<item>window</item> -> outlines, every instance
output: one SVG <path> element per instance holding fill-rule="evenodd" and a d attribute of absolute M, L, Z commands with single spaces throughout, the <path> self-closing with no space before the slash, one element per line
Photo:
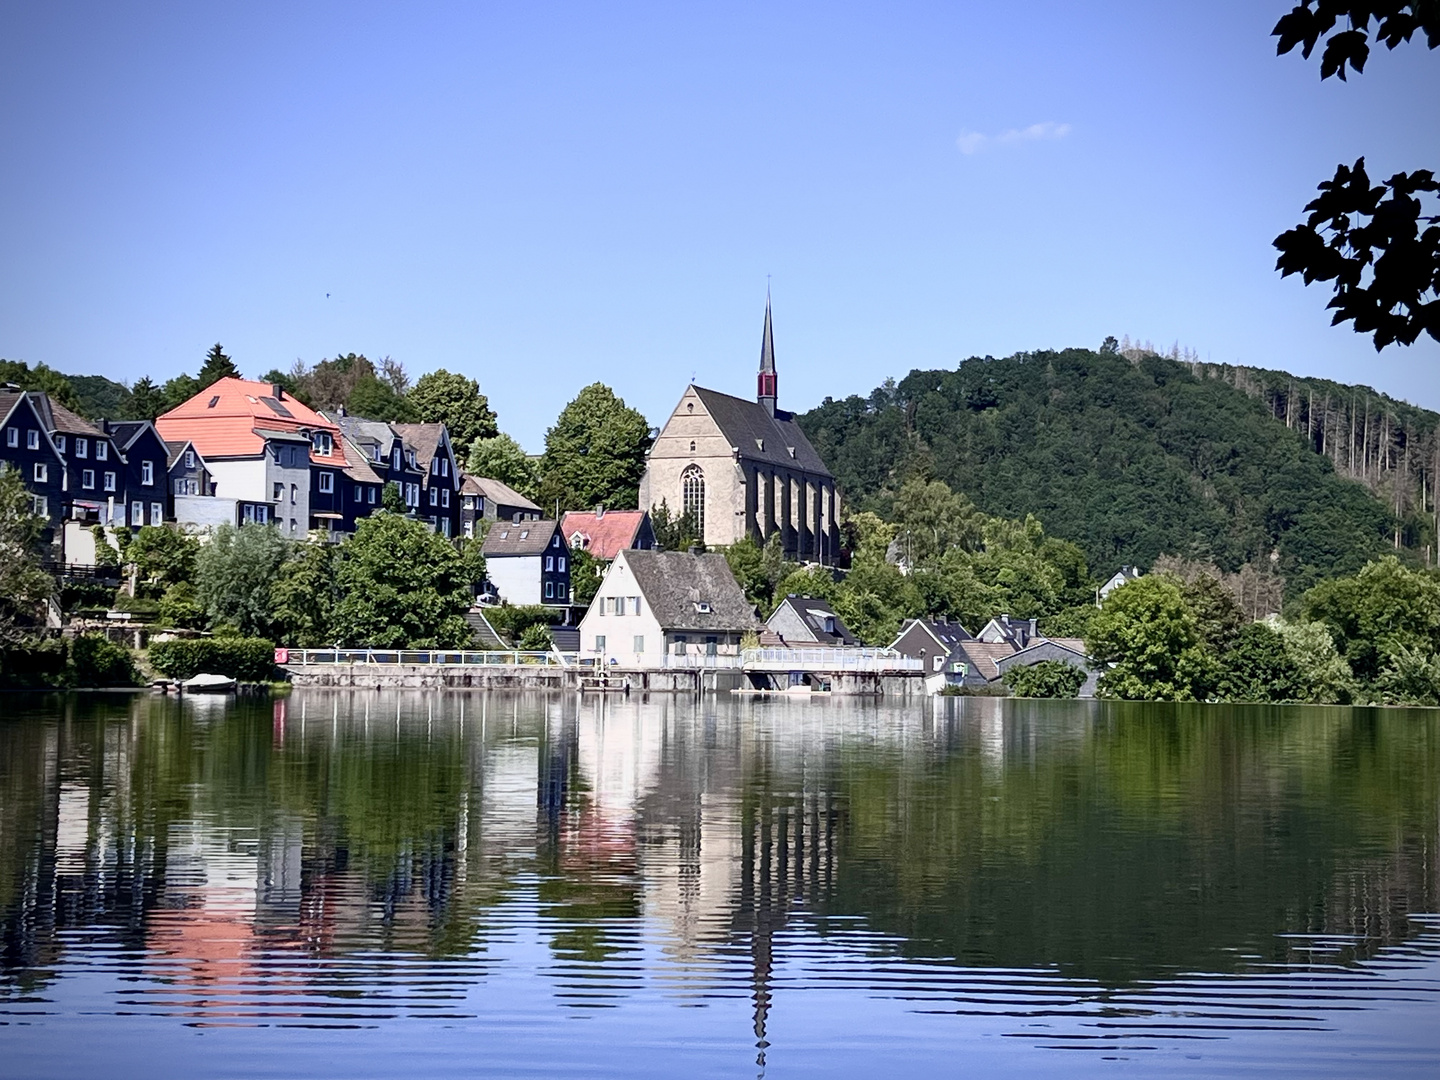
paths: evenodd
<path fill-rule="evenodd" d="M 638 654 L 644 652 L 644 635 L 635 635 L 633 639 L 633 651 Z"/>
<path fill-rule="evenodd" d="M 89 444 L 89 440 L 84 438 L 77 437 L 75 445 L 75 453 L 78 458 L 85 458 L 88 456 Z"/>
<path fill-rule="evenodd" d="M 131 507 L 131 519 L 130 524 L 136 526 L 143 525 L 144 509 L 144 504 L 138 501 L 134 501 Z"/>
<path fill-rule="evenodd" d="M 328 432 L 318 431 L 312 435 L 312 447 L 315 453 L 321 456 L 330 456 L 333 449 L 333 442 L 332 437 Z"/>
<path fill-rule="evenodd" d="M 353 486 L 353 500 L 358 504 L 363 502 L 363 490 L 361 486 L 357 484 Z"/>
<path fill-rule="evenodd" d="M 438 489 L 432 487 L 429 490 L 428 494 L 430 506 L 434 507 L 438 505 Z"/>
<path fill-rule="evenodd" d="M 448 459 L 442 458 L 440 460 L 440 475 L 443 477 L 449 477 L 449 470 Z"/>
<path fill-rule="evenodd" d="M 273 486 L 273 501 L 279 502 L 283 499 L 285 486 L 282 482 L 275 482 Z"/>
<path fill-rule="evenodd" d="M 293 505 L 298 502 L 298 485 L 292 483 L 290 486 L 290 503 Z M 283 492 L 283 484 L 282 486 L 282 494 Z"/>
<path fill-rule="evenodd" d="M 698 466 L 691 464 L 682 473 L 682 513 L 692 519 L 698 538 L 705 536 L 705 483 L 702 470 Z"/>
<path fill-rule="evenodd" d="M 150 505 L 150 521 L 152 525 L 162 525 L 164 517 L 164 503 L 152 502 Z"/>
<path fill-rule="evenodd" d="M 14 448 L 19 446 L 19 429 L 15 427 L 7 427 L 6 434 L 6 440 L 7 446 Z"/>
<path fill-rule="evenodd" d="M 35 515 L 42 517 L 48 517 L 48 499 L 44 496 L 33 496 L 33 511 Z"/>
<path fill-rule="evenodd" d="M 562 582 L 557 582 L 555 587 L 556 589 L 556 598 L 561 601 L 566 600 L 566 585 Z"/>
<path fill-rule="evenodd" d="M 151 461 L 143 461 L 141 464 L 141 485 L 150 486 L 154 484 L 154 463 Z"/>
<path fill-rule="evenodd" d="M 556 548 L 560 547 L 560 538 L 557 534 L 552 540 L 551 547 Z"/>
<path fill-rule="evenodd" d="M 566 561 L 564 556 L 562 556 L 557 559 L 557 570 L 563 573 L 566 568 Z"/>
<path fill-rule="evenodd" d="M 377 491 L 378 489 L 372 486 L 368 492 L 368 503 L 371 505 L 375 505 L 377 501 Z"/>
<path fill-rule="evenodd" d="M 94 470 L 90 469 L 86 469 L 82 471 L 82 487 L 85 489 L 94 489 L 96 481 L 96 474 Z"/>
<path fill-rule="evenodd" d="M 606 635 L 596 635 L 595 638 L 594 651 L 599 652 L 603 652 L 606 647 Z"/>
<path fill-rule="evenodd" d="M 452 536 L 451 521 L 447 518 L 440 519 L 440 529 L 442 536 L 448 539 Z M 561 598 L 563 599 L 563 594 Z"/>
<path fill-rule="evenodd" d="M 220 399 L 220 395 L 214 395 L 208 400 L 207 408 L 215 408 Z"/>
<path fill-rule="evenodd" d="M 689 450 L 692 454 L 696 452 L 697 445 L 695 441 L 691 440 L 689 444 Z"/>
<path fill-rule="evenodd" d="M 332 494 L 334 490 L 334 474 L 328 471 L 323 471 L 318 474 L 318 485 L 320 493 Z"/>
<path fill-rule="evenodd" d="M 553 582 L 546 581 L 545 586 L 544 593 L 547 600 L 554 598 L 554 586 Z"/>
<path fill-rule="evenodd" d="M 289 522 L 289 526 L 291 534 L 298 534 L 298 521 L 292 517 Z"/>
<path fill-rule="evenodd" d="M 55 445 L 57 450 L 63 453 L 66 449 L 66 436 L 62 434 L 56 434 L 54 438 Z"/>
<path fill-rule="evenodd" d="M 409 468 L 414 469 L 418 468 L 417 463 L 416 455 L 415 451 L 412 449 L 406 451 L 406 457 Z"/>
<path fill-rule="evenodd" d="M 638 596 L 628 598 L 629 602 L 630 614 L 637 616 L 640 615 L 641 598 Z"/>
<path fill-rule="evenodd" d="M 44 483 L 48 481 L 48 467 L 46 463 L 38 462 L 33 465 L 33 481 L 37 483 Z"/>
<path fill-rule="evenodd" d="M 447 509 L 450 505 L 450 492 L 448 488 L 446 489 L 441 489 L 441 505 Z"/>
<path fill-rule="evenodd" d="M 554 557 L 547 555 L 545 559 L 545 572 L 553 572 L 554 568 Z"/>
<path fill-rule="evenodd" d="M 397 448 L 392 451 L 392 468 L 398 471 L 401 467 L 401 451 Z"/>
<path fill-rule="evenodd" d="M 112 493 L 116 491 L 117 474 L 111 470 L 104 473 L 104 491 Z"/>
<path fill-rule="evenodd" d="M 193 469 L 196 465 L 196 456 L 193 449 L 185 451 L 185 467 L 188 469 Z"/>
<path fill-rule="evenodd" d="M 940 671 L 943 666 L 945 658 L 943 654 L 934 656 L 933 661 L 933 671 Z"/>
<path fill-rule="evenodd" d="M 473 538 L 474 534 L 474 521 L 468 521 L 463 523 L 463 535 L 467 538 Z"/>
<path fill-rule="evenodd" d="M 95 444 L 95 460 L 100 461 L 104 461 L 108 460 L 108 444 L 104 442 L 97 440 Z"/>
<path fill-rule="evenodd" d="M 39 449 L 40 445 L 39 432 L 33 429 L 27 431 L 27 449 L 35 450 Z"/>
<path fill-rule="evenodd" d="M 440 460 L 439 457 L 432 459 L 431 474 L 437 476 L 440 474 Z"/>

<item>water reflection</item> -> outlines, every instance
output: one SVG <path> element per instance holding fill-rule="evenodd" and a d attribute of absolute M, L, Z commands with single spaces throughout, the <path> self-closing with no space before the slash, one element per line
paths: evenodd
<path fill-rule="evenodd" d="M 0 1023 L 72 1024 L 66 987 L 103 983 L 98 1012 L 180 1025 L 545 1031 L 558 1015 L 597 1019 L 629 1006 L 650 1043 L 710 1036 L 764 1068 L 792 1041 L 840 1047 L 888 1007 L 904 1017 L 851 1053 L 945 1055 L 976 1034 L 1018 1037 L 1028 1049 L 1084 1046 L 1119 1055 L 1272 1033 L 1338 1030 L 1342 1009 L 1433 1008 L 1440 936 L 1436 850 L 1440 723 L 1428 712 L 944 700 L 905 709 L 878 704 L 365 693 L 356 690 L 271 699 L 9 698 L 0 728 L 0 901 L 4 939 Z M 1412 1033 L 1385 1043 L 1395 1068 L 1434 1052 L 1434 1040 Z M 723 1018 L 713 1030 L 681 1010 L 699 1006 Z"/>

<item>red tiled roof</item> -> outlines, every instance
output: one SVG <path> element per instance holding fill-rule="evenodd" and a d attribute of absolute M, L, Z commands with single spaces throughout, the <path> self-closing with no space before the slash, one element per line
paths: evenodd
<path fill-rule="evenodd" d="M 264 449 L 264 438 L 256 429 L 298 433 L 302 430 L 328 432 L 332 436 L 334 451 L 328 458 L 311 452 L 312 464 L 347 467 L 344 443 L 336 426 L 289 394 L 277 398 L 272 384 L 228 377 L 222 379 L 158 418 L 155 423 L 162 438 L 169 442 L 190 441 L 205 458 L 246 457 L 258 456 Z"/>
<path fill-rule="evenodd" d="M 574 511 L 564 514 L 561 523 L 561 532 L 572 549 L 584 549 L 597 559 L 607 561 L 612 560 L 623 550 L 631 548 L 644 519 L 644 511 L 607 511 L 599 518 L 594 511 Z M 577 533 L 584 538 L 582 542 L 576 543 Z"/>

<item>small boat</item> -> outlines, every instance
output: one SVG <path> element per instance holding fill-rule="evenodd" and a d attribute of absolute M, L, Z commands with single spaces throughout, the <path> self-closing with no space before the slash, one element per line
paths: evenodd
<path fill-rule="evenodd" d="M 235 679 L 227 676 L 212 674 L 198 674 L 193 677 L 180 683 L 183 692 L 194 693 L 227 693 L 236 691 L 237 683 Z"/>

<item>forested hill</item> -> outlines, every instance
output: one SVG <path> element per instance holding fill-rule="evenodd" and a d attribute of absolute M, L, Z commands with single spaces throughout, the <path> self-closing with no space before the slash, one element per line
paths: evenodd
<path fill-rule="evenodd" d="M 1430 421 L 1425 437 L 1433 442 L 1438 416 L 1412 408 L 1408 426 L 1392 414 L 1400 406 L 1368 389 L 1298 381 L 1283 373 L 1190 364 L 1156 355 L 1075 349 L 966 360 L 957 370 L 914 371 L 899 384 L 890 379 L 867 398 L 829 399 L 800 418 L 801 425 L 841 483 L 851 508 L 889 512 L 894 493 L 913 474 L 942 479 L 990 515 L 1040 518 L 1048 534 L 1081 544 L 1097 576 L 1131 562 L 1147 568 L 1163 552 L 1211 561 L 1229 572 L 1251 567 L 1284 575 L 1289 596 L 1323 578 L 1355 570 L 1397 541 L 1421 551 L 1434 542 L 1435 448 L 1410 432 Z M 1286 387 L 1281 411 L 1263 381 Z M 1313 390 L 1319 384 L 1330 418 L 1320 417 Z M 1363 394 L 1366 403 L 1363 427 L 1356 414 Z M 1337 462 L 1357 479 L 1337 474 Z"/>

